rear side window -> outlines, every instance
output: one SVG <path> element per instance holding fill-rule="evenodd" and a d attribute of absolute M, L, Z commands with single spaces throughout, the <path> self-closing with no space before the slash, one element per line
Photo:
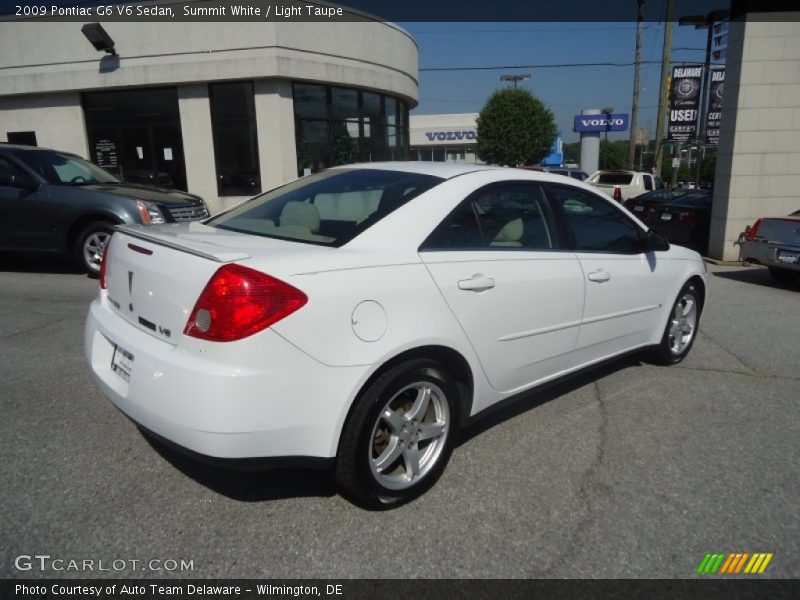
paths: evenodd
<path fill-rule="evenodd" d="M 561 209 L 564 219 L 574 238 L 576 251 L 633 254 L 640 252 L 642 235 L 638 227 L 624 214 L 609 202 L 594 194 L 570 186 L 552 185 L 548 187 L 557 205 Z"/>
<path fill-rule="evenodd" d="M 422 174 L 372 169 L 335 169 L 321 172 L 298 180 L 254 198 L 207 221 L 208 225 L 255 235 L 337 247 L 346 243 L 407 202 L 441 182 L 441 178 Z"/>
<path fill-rule="evenodd" d="M 617 185 L 627 185 L 631 183 L 633 175 L 628 173 L 600 173 L 595 183 Z"/>
<path fill-rule="evenodd" d="M 558 247 L 554 221 L 542 189 L 539 185 L 519 184 L 486 187 L 473 194 L 458 206 L 437 228 L 423 245 L 421 250 L 500 249 L 550 250 Z"/>

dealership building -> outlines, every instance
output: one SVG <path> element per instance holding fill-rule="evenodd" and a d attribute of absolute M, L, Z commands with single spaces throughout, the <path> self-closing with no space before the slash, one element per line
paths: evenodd
<path fill-rule="evenodd" d="M 113 42 L 113 53 L 98 52 L 84 35 L 81 22 L 0 21 L 0 141 L 33 144 L 79 154 L 124 178 L 152 181 L 202 195 L 214 212 L 303 174 L 337 164 L 408 158 L 408 111 L 418 103 L 418 50 L 415 40 L 400 27 L 360 14 L 358 21 L 329 23 L 323 22 L 102 22 L 102 27 Z"/>
<path fill-rule="evenodd" d="M 410 141 L 409 156 L 410 160 L 468 163 L 474 163 L 479 162 L 476 156 L 477 134 L 477 121 L 478 113 L 463 113 L 461 114 L 412 115 L 410 119 Z"/>

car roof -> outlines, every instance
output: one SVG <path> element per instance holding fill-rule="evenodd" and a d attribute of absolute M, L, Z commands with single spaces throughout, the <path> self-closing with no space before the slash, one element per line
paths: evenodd
<path fill-rule="evenodd" d="M 23 151 L 31 151 L 54 152 L 74 156 L 74 153 L 36 146 L 23 145 L 19 144 L 13 144 L 5 142 L 0 142 L 0 151 L 9 151 L 12 153 Z"/>
<path fill-rule="evenodd" d="M 343 165 L 331 168 L 331 170 L 344 169 L 364 169 L 387 170 L 429 175 L 446 179 L 473 172 L 479 171 L 502 170 L 509 169 L 505 167 L 460 163 L 454 163 L 423 161 L 389 161 L 383 162 L 360 163 Z"/>

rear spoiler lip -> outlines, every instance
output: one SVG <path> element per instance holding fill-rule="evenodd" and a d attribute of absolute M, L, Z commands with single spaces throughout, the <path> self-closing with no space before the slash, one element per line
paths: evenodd
<path fill-rule="evenodd" d="M 137 225 L 116 225 L 114 229 L 130 236 L 184 252 L 220 263 L 227 263 L 246 259 L 252 257 L 249 253 L 230 249 L 207 242 L 190 241 L 176 236 L 173 242 L 168 234 L 151 232 L 147 230 L 147 226 Z"/>

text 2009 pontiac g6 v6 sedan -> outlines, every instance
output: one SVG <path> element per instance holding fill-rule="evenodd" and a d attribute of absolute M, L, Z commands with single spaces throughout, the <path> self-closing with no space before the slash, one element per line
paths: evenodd
<path fill-rule="evenodd" d="M 184 449 L 217 459 L 304 458 L 331 464 L 344 494 L 365 507 L 393 506 L 418 495 L 435 483 L 447 463 L 459 429 L 471 417 L 503 399 L 589 365 L 637 349 L 647 349 L 660 363 L 680 362 L 693 345 L 709 278 L 698 253 L 672 246 L 621 207 L 588 186 L 561 176 L 501 168 L 425 163 L 377 163 L 331 169 L 284 185 L 204 222 L 150 227 L 121 226 L 111 239 L 103 265 L 100 296 L 91 304 L 85 334 L 86 354 L 96 379 L 110 400 L 141 427 Z"/>

